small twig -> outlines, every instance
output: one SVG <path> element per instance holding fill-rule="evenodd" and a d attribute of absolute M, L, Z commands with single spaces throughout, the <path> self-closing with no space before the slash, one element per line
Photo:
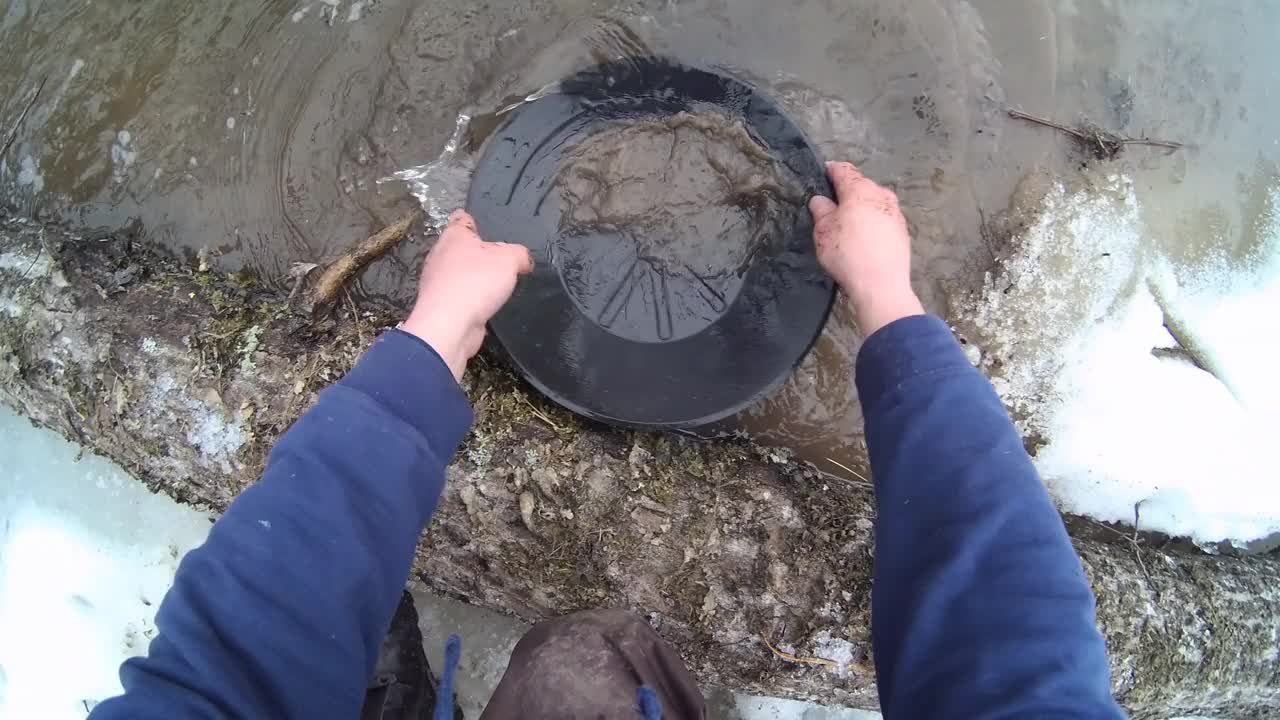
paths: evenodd
<path fill-rule="evenodd" d="M 1130 541 L 1133 547 L 1136 559 L 1145 576 L 1150 580 L 1151 577 L 1141 556 L 1141 548 L 1139 540 L 1140 505 L 1146 500 L 1140 500 L 1134 504 L 1134 531 Z"/>
<path fill-rule="evenodd" d="M 1185 144 L 1174 141 L 1161 140 L 1146 138 L 1137 138 L 1122 136 L 1118 140 L 1124 144 L 1129 144 L 1159 147 L 1174 150 L 1184 148 Z"/>
<path fill-rule="evenodd" d="M 992 262 L 992 270 L 994 271 L 999 262 L 995 252 L 992 240 L 992 231 L 985 216 L 983 209 L 979 206 L 978 210 L 980 221 L 979 232 L 980 238 L 987 250 Z"/>
<path fill-rule="evenodd" d="M 363 346 L 364 342 L 364 336 L 358 309 L 355 304 L 349 291 L 344 286 L 343 292 L 349 307 L 356 330 L 359 343 Z"/>
<path fill-rule="evenodd" d="M 1054 129 L 1072 136 L 1091 150 L 1102 159 L 1109 159 L 1115 157 L 1123 145 L 1143 145 L 1175 150 L 1183 148 L 1184 144 L 1173 141 L 1144 138 L 1137 138 L 1111 133 L 1086 122 L 1083 127 L 1072 127 L 1041 117 L 1006 107 L 1005 111 L 1011 117 Z"/>
<path fill-rule="evenodd" d="M 1151 577 L 1141 556 L 1141 545 L 1139 539 L 1138 529 L 1139 515 L 1139 507 L 1142 501 L 1135 504 L 1135 510 L 1134 531 L 1132 535 L 1120 531 L 1115 528 L 1084 516 L 1079 516 L 1083 519 L 1096 526 L 1107 530 L 1115 534 L 1133 547 L 1136 559 L 1145 576 L 1150 580 Z"/>
<path fill-rule="evenodd" d="M 5 155 L 15 140 L 18 132 L 25 118 L 37 100 L 47 80 L 47 76 L 41 80 L 41 81 L 29 98 L 13 126 L 10 130 L 3 147 L 0 151 L 0 156 Z"/>
<path fill-rule="evenodd" d="M 833 464 L 858 478 L 864 486 L 870 489 L 874 489 L 874 485 L 858 472 L 839 462 L 830 457 L 824 458 L 829 462 Z"/>
<path fill-rule="evenodd" d="M 1009 108 L 1006 108 L 1006 112 L 1010 117 L 1023 120 L 1058 130 L 1065 133 L 1073 136 L 1080 140 L 1085 141 L 1089 138 L 1082 132 L 1074 128 L 1040 117 Z"/>
<path fill-rule="evenodd" d="M 1129 539 L 1126 534 L 1115 528 L 1088 517 L 1084 516 L 1078 516 L 1082 519 L 1098 527 L 1109 531 L 1124 539 Z"/>

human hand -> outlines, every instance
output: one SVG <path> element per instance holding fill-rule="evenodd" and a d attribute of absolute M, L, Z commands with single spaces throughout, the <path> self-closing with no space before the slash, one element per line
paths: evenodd
<path fill-rule="evenodd" d="M 485 335 L 485 325 L 510 297 L 514 290 L 518 276 L 533 271 L 533 261 L 528 249 L 519 245 L 483 241 L 477 233 L 474 219 L 460 208 L 451 214 L 446 228 L 424 261 L 414 308 L 401 329 L 422 339 L 440 354 L 457 380 L 461 380 L 468 360 L 479 351 Z"/>
<path fill-rule="evenodd" d="M 910 236 L 895 193 L 864 176 L 855 166 L 847 162 L 828 162 L 827 170 L 836 192 L 836 201 L 817 194 L 810 200 L 809 207 L 814 219 L 814 241 L 819 262 L 841 287 L 852 303 L 857 323 L 866 337 L 899 318 L 925 313 L 910 284 Z"/>

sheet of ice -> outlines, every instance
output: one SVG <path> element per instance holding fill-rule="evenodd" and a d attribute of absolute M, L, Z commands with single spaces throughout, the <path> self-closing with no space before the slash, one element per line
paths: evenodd
<path fill-rule="evenodd" d="M 36 429 L 0 404 L 0 576 L 0 718 L 82 719 L 96 702 L 122 691 L 116 674 L 122 660 L 144 652 L 154 631 L 154 612 L 170 584 L 181 556 L 204 540 L 210 526 L 208 516 L 149 493 L 146 488 L 112 464 L 91 454 L 77 460 L 77 448 L 51 432 Z"/>
<path fill-rule="evenodd" d="M 1280 235 L 1273 210 L 1280 205 L 1275 192 L 1256 252 L 1238 262 L 1215 256 L 1192 267 L 1172 267 L 1142 235 L 1141 213 L 1127 179 L 1111 178 L 1097 188 L 1072 194 L 1055 187 L 1004 275 L 990 280 L 980 301 L 966 311 L 982 331 L 990 360 L 998 357 L 1005 367 L 988 366 L 998 391 L 1019 416 L 1023 430 L 1045 441 L 1034 460 L 1062 509 L 1106 521 L 1134 522 L 1136 506 L 1140 528 L 1190 537 L 1205 545 L 1224 540 L 1243 543 L 1280 532 L 1280 487 L 1269 447 L 1280 422 L 1280 380 L 1274 370 L 1280 347 Z M 1177 328 L 1177 341 L 1165 326 Z"/>

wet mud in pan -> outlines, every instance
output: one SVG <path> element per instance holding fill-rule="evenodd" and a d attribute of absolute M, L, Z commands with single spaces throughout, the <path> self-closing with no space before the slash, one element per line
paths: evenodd
<path fill-rule="evenodd" d="M 522 106 L 487 141 L 469 190 L 468 205 L 486 239 L 529 246 L 537 265 L 490 327 L 519 370 L 548 397 L 581 415 L 617 425 L 695 429 L 730 416 L 777 389 L 802 359 L 821 331 L 831 307 L 835 288 L 818 264 L 812 248 L 812 222 L 804 203 L 814 192 L 830 193 L 821 161 L 811 144 L 773 101 L 745 83 L 720 74 L 659 59 L 629 60 L 603 65 L 562 81 L 559 91 Z"/>

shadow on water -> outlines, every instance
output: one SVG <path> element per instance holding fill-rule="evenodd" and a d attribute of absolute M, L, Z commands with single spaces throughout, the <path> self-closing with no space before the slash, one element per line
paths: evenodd
<path fill-rule="evenodd" d="M 1264 5 L 1153 0 L 1138 3 L 971 0 L 875 0 L 857 3 L 702 0 L 615 3 L 515 1 L 481 9 L 458 0 L 424 3 L 407 0 L 261 2 L 140 0 L 129 4 L 10 0 L 0 14 L 0 118 L 6 131 L 33 87 L 46 83 L 0 167 L 4 198 L 87 225 L 121 225 L 138 216 L 152 238 L 184 253 L 207 247 L 222 268 L 252 267 L 267 282 L 278 282 L 291 262 L 325 260 L 413 204 L 402 183 L 377 181 L 440 158 L 423 199 L 445 213 L 464 198 L 471 160 L 501 109 L 590 64 L 654 53 L 724 70 L 771 93 L 828 158 L 847 158 L 899 193 L 915 238 L 913 279 L 928 309 L 945 314 L 949 288 L 972 286 L 990 261 L 979 234 L 981 216 L 1003 210 L 1019 177 L 1035 168 L 1070 169 L 1075 161 L 1051 132 L 1011 122 L 1002 112 L 1006 104 L 1071 122 L 1084 115 L 1118 132 L 1167 136 L 1193 146 L 1174 156 L 1133 151 L 1117 168 L 1137 178 L 1151 231 L 1175 251 L 1237 235 L 1252 222 L 1239 191 L 1260 168 L 1275 168 L 1279 95 L 1271 39 L 1280 10 Z M 769 443 L 785 445 L 839 476 L 862 467 L 861 415 L 849 374 L 861 337 L 840 304 L 813 352 L 779 394 L 740 419 L 740 426 Z M 365 274 L 359 292 L 407 305 L 425 238 L 416 238 Z M 440 155 L 452 138 L 458 152 Z"/>

